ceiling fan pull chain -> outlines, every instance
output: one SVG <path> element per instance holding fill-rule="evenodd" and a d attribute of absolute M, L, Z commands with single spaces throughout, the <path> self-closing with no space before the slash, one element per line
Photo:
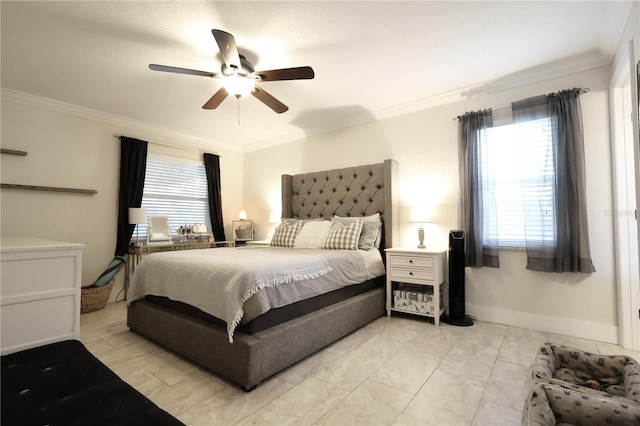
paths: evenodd
<path fill-rule="evenodd" d="M 240 126 L 240 100 L 238 97 L 237 102 L 237 112 L 238 122 L 238 126 Z"/>

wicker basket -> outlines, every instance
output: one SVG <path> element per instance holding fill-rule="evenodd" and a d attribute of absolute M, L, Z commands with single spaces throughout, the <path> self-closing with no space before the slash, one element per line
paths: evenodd
<path fill-rule="evenodd" d="M 100 287 L 91 287 L 81 288 L 81 314 L 95 311 L 104 308 L 109 298 L 111 290 L 114 284 L 115 280 L 111 280 L 107 285 Z"/>
<path fill-rule="evenodd" d="M 243 240 L 250 240 L 252 236 L 252 230 L 249 228 L 244 227 L 240 227 L 235 230 L 238 239 Z"/>

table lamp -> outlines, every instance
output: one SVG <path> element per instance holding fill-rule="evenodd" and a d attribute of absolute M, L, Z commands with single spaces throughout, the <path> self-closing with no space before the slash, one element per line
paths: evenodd
<path fill-rule="evenodd" d="M 133 224 L 136 225 L 136 243 L 139 243 L 139 225 L 147 223 L 147 215 L 146 208 L 129 208 L 128 214 L 129 216 L 129 224 Z"/>

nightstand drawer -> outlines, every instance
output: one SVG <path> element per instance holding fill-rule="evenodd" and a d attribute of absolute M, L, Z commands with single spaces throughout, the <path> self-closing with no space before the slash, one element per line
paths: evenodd
<path fill-rule="evenodd" d="M 434 269 L 407 268 L 403 268 L 393 266 L 395 267 L 390 268 L 389 272 L 391 280 L 403 281 L 410 280 L 417 280 L 434 281 Z"/>
<path fill-rule="evenodd" d="M 394 255 L 390 257 L 390 262 L 391 266 L 419 267 L 434 268 L 434 257 L 416 256 L 400 256 Z"/>

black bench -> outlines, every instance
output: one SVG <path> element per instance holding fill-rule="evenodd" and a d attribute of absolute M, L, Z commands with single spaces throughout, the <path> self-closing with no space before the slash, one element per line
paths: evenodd
<path fill-rule="evenodd" d="M 68 340 L 1 356 L 1 410 L 0 419 L 2 425 L 144 425 L 182 425 L 182 423 L 155 404 L 120 378 L 86 349 L 82 343 L 76 340 Z"/>

